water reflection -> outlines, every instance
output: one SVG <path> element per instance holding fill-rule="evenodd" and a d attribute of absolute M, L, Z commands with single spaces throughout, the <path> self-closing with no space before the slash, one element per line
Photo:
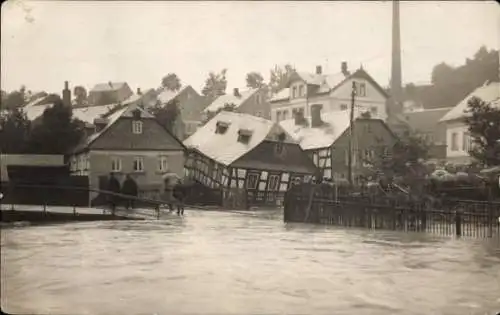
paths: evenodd
<path fill-rule="evenodd" d="M 180 314 L 409 314 L 482 314 L 500 309 L 500 247 L 497 240 L 481 241 L 447 239 L 419 233 L 401 233 L 298 224 L 283 224 L 279 213 L 265 214 L 257 212 L 250 215 L 215 212 L 188 212 L 187 217 L 166 216 L 160 221 L 128 221 L 72 224 L 52 226 L 2 229 L 2 305 L 6 311 L 18 313 L 85 314 L 147 313 Z"/>

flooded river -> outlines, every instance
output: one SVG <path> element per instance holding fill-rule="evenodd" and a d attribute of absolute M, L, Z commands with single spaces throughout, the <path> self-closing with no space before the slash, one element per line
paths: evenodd
<path fill-rule="evenodd" d="M 500 311 L 500 245 L 498 240 L 457 240 L 434 237 L 430 235 L 372 231 L 282 223 L 280 214 L 252 216 L 232 213 L 188 211 L 185 218 L 168 217 L 160 221 L 131 221 L 71 224 L 31 227 L 3 228 L 1 232 L 1 293 L 2 309 L 11 313 L 38 314 L 304 314 L 368 314 L 372 315 L 403 314 L 441 315 L 495 314 Z"/>

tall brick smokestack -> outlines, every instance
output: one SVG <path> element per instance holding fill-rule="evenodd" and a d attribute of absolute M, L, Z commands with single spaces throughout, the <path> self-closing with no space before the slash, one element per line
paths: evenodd
<path fill-rule="evenodd" d="M 392 15 L 392 54 L 391 77 L 390 87 L 391 95 L 391 99 L 390 106 L 389 110 L 391 114 L 396 115 L 400 113 L 402 109 L 402 77 L 401 54 L 400 20 L 399 0 L 392 0 L 392 7 L 393 10 Z"/>
<path fill-rule="evenodd" d="M 71 91 L 69 90 L 69 86 L 68 81 L 65 81 L 64 84 L 64 89 L 62 92 L 62 100 L 64 105 L 70 107 L 71 107 Z"/>

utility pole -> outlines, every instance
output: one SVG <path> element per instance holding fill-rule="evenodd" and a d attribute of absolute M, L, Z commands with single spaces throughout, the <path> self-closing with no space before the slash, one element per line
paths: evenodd
<path fill-rule="evenodd" d="M 351 101 L 350 117 L 349 134 L 348 160 L 348 180 L 351 187 L 352 188 L 354 183 L 353 182 L 353 149 L 354 127 L 354 114 L 355 102 L 356 88 L 356 84 L 353 80 L 352 84 Z"/>

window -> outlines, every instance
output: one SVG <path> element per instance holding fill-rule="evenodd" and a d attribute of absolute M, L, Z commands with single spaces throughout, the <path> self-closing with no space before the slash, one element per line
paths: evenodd
<path fill-rule="evenodd" d="M 111 160 L 111 171 L 114 172 L 120 172 L 122 169 L 122 163 L 120 158 L 116 157 L 112 157 Z"/>
<path fill-rule="evenodd" d="M 259 179 L 259 175 L 254 173 L 249 173 L 247 178 L 246 187 L 248 189 L 256 189 L 258 180 Z"/>
<path fill-rule="evenodd" d="M 348 108 L 347 104 L 341 104 L 340 107 L 341 110 L 344 111 L 348 109 Z"/>
<path fill-rule="evenodd" d="M 277 122 L 280 122 L 281 120 L 281 111 L 277 111 L 276 114 L 276 118 Z"/>
<path fill-rule="evenodd" d="M 250 140 L 250 135 L 246 134 L 244 134 L 240 133 L 238 136 L 238 142 L 245 144 L 248 144 Z"/>
<path fill-rule="evenodd" d="M 168 170 L 168 161 L 166 156 L 160 156 L 159 159 L 158 170 L 161 172 L 167 172 Z"/>
<path fill-rule="evenodd" d="M 134 134 L 141 134 L 143 130 L 143 123 L 140 121 L 133 121 L 132 124 L 132 130 Z"/>
<path fill-rule="evenodd" d="M 462 150 L 468 153 L 468 152 L 472 150 L 472 138 L 469 133 L 464 133 L 463 136 Z"/>
<path fill-rule="evenodd" d="M 452 132 L 451 139 L 451 150 L 453 151 L 457 151 L 458 149 L 458 135 L 455 131 L 453 134 Z"/>
<path fill-rule="evenodd" d="M 292 98 L 296 98 L 297 91 L 297 87 L 295 85 L 292 89 Z"/>
<path fill-rule="evenodd" d="M 136 172 L 143 172 L 144 170 L 144 162 L 143 157 L 135 157 L 134 159 L 133 166 L 133 170 Z"/>
<path fill-rule="evenodd" d="M 305 86 L 301 85 L 299 87 L 299 97 L 305 96 L 304 95 L 304 87 Z"/>
<path fill-rule="evenodd" d="M 268 190 L 271 191 L 277 191 L 279 187 L 279 179 L 280 179 L 278 175 L 270 175 L 268 179 Z"/>
<path fill-rule="evenodd" d="M 363 97 L 366 96 L 366 84 L 364 83 L 359 83 L 359 88 L 358 95 Z"/>

